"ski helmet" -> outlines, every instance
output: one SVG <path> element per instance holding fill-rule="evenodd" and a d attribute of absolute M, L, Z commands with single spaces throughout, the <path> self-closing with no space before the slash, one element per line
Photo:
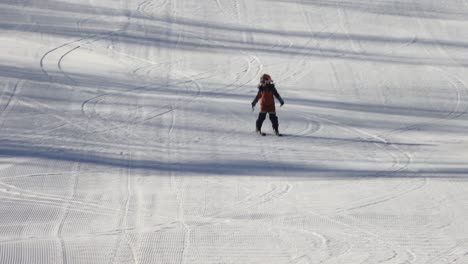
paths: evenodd
<path fill-rule="evenodd" d="M 272 79 L 270 75 L 268 74 L 263 74 L 260 79 L 260 82 L 263 83 L 271 83 L 272 81 Z"/>

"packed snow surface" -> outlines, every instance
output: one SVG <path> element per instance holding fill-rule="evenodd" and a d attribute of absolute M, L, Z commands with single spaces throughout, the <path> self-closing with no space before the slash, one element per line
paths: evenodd
<path fill-rule="evenodd" d="M 468 256 L 468 0 L 268 0 L 2 0 L 0 6 L 0 263 L 9 263 L 243 263 L 306 263 L 467 264 Z M 263 126 L 266 138 L 254 134 L 258 105 L 253 112 L 250 104 L 256 94 L 259 77 L 269 72 L 286 104 L 277 110 L 283 137 L 274 137 L 268 117 Z"/>

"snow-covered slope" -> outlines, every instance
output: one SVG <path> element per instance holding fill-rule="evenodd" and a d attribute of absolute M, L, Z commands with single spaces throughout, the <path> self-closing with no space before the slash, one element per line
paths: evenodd
<path fill-rule="evenodd" d="M 380 263 L 468 263 L 468 11 L 468 0 L 406 0 L 317 0 L 232 0 L 80 0 L 3 0 L 0 5 L 0 263 Z M 286 104 L 277 110 L 283 137 L 272 136 L 269 119 L 264 123 L 265 138 L 254 134 L 257 111 L 250 111 L 259 78 L 264 73 L 271 74 Z"/>

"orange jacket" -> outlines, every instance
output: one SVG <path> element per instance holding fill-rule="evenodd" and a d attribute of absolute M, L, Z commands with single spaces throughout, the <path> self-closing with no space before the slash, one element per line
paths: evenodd
<path fill-rule="evenodd" d="M 274 84 L 268 84 L 264 86 L 260 85 L 258 87 L 258 92 L 255 98 L 252 103 L 252 106 L 255 106 L 258 101 L 260 100 L 261 110 L 259 111 L 264 112 L 276 112 L 274 96 L 275 97 L 280 101 L 281 104 L 285 103 L 281 97 L 276 89 Z"/>

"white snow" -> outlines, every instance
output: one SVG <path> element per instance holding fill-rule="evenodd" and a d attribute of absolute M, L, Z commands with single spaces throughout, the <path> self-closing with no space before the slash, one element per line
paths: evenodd
<path fill-rule="evenodd" d="M 0 263 L 331 263 L 457 263 L 468 264 L 468 0 L 393 0 L 269 0 L 173 0 L 4 0 L 0 4 Z M 264 122 L 265 138 L 253 133 L 258 109 L 252 112 L 250 106 L 261 74 L 271 74 L 286 104 L 277 110 L 283 137 L 273 136 L 269 119 Z"/>

